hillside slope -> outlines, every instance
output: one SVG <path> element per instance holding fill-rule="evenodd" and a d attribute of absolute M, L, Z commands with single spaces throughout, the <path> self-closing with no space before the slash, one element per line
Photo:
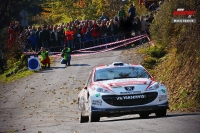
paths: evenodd
<path fill-rule="evenodd" d="M 165 2 L 162 6 L 160 11 L 156 14 L 154 23 L 151 27 L 151 31 L 153 40 L 155 44 L 164 47 L 168 51 L 167 55 L 159 60 L 160 63 L 153 69 L 155 79 L 161 81 L 165 84 L 168 89 L 169 94 L 170 110 L 193 111 L 200 111 L 200 5 L 197 0 L 187 0 L 189 1 L 181 0 L 174 0 L 169 2 Z M 181 24 L 175 24 L 171 23 L 171 20 L 173 11 L 180 7 L 180 5 L 183 7 L 187 7 L 187 9 L 195 9 L 196 11 L 195 18 L 197 19 L 197 23 Z"/>

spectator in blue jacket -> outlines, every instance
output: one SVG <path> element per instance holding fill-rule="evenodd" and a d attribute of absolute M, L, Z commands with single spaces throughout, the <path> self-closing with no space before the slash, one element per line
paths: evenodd
<path fill-rule="evenodd" d="M 86 44 L 85 42 L 85 47 L 89 47 L 92 46 L 92 40 L 93 40 L 91 32 L 90 33 L 89 28 L 87 28 L 86 31 L 85 35 L 84 33 L 84 37 Z"/>
<path fill-rule="evenodd" d="M 35 34 L 34 36 L 34 34 L 31 30 L 30 35 L 28 39 L 30 47 L 31 45 L 32 50 L 37 52 L 38 50 L 38 40 L 36 36 Z"/>
<path fill-rule="evenodd" d="M 102 16 L 100 17 L 100 21 L 102 21 L 106 19 L 108 21 L 109 21 L 109 17 L 104 14 L 106 13 L 102 12 Z"/>
<path fill-rule="evenodd" d="M 129 15 L 131 22 L 134 18 L 136 13 L 136 9 L 134 5 L 132 4 L 131 4 L 129 9 L 128 10 Z"/>

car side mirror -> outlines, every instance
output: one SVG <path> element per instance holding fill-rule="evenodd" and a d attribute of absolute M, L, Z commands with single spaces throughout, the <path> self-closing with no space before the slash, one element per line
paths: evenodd
<path fill-rule="evenodd" d="M 84 89 L 87 90 L 87 86 L 84 86 Z"/>
<path fill-rule="evenodd" d="M 151 77 L 150 76 L 150 80 L 153 80 L 155 78 Z"/>

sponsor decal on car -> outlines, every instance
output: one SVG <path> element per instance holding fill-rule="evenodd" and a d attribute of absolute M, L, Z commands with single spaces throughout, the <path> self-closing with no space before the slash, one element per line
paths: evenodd
<path fill-rule="evenodd" d="M 120 92 L 120 94 L 132 94 L 141 93 L 141 91 L 135 91 L 131 92 Z"/>
<path fill-rule="evenodd" d="M 167 95 L 160 95 L 159 98 L 159 102 L 167 99 Z"/>
<path fill-rule="evenodd" d="M 154 109 L 152 108 L 134 108 L 136 109 L 126 110 L 120 110 L 110 111 L 110 113 L 129 113 L 137 111 L 149 111 Z"/>
<path fill-rule="evenodd" d="M 99 97 L 100 95 L 100 93 L 95 94 L 96 97 Z"/>
<path fill-rule="evenodd" d="M 166 91 L 167 90 L 161 89 L 161 90 L 164 94 Z"/>
<path fill-rule="evenodd" d="M 134 95 L 132 96 L 119 96 L 118 95 L 117 100 L 121 100 L 134 99 L 142 99 L 147 97 L 144 95 Z"/>
<path fill-rule="evenodd" d="M 135 84 L 147 84 L 147 82 L 145 81 L 128 81 L 126 82 L 111 83 L 107 84 L 112 87 L 115 86 L 121 86 Z"/>
<path fill-rule="evenodd" d="M 102 103 L 102 100 L 92 100 L 92 105 L 100 105 L 101 107 Z"/>
<path fill-rule="evenodd" d="M 129 87 L 125 87 L 125 90 L 129 91 L 133 91 L 135 88 L 135 86 L 127 86 Z"/>

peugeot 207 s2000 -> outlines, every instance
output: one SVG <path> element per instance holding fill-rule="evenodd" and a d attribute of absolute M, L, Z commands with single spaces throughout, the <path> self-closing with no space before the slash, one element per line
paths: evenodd
<path fill-rule="evenodd" d="M 158 82 L 154 81 L 152 77 L 143 66 L 139 65 L 125 64 L 121 62 L 115 62 L 110 65 L 103 65 L 93 68 L 92 72 L 90 73 L 87 81 L 85 87 L 81 91 L 78 96 L 79 120 L 81 122 L 96 122 L 100 120 L 100 117 L 120 116 L 130 114 L 139 114 L 141 118 L 147 118 L 151 113 L 155 113 L 159 117 L 165 116 L 168 108 L 168 99 L 167 94 L 166 87 Z"/>

